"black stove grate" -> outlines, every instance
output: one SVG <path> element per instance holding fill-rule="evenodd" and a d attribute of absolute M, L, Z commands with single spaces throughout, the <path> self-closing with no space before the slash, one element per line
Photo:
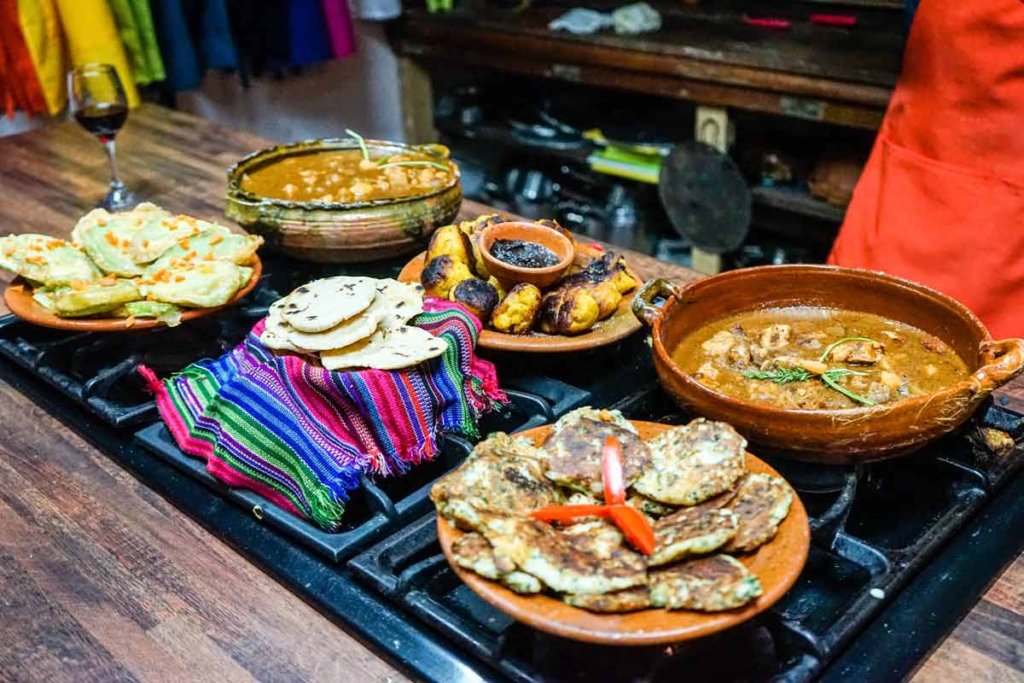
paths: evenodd
<path fill-rule="evenodd" d="M 351 501 L 342 531 L 327 533 L 248 492 L 226 487 L 206 473 L 202 462 L 182 454 L 157 419 L 155 407 L 133 368 L 143 361 L 164 375 L 200 358 L 220 354 L 239 341 L 278 295 L 311 278 L 352 271 L 334 266 L 317 267 L 274 258 L 264 260 L 266 276 L 243 305 L 176 329 L 118 335 L 70 334 L 30 327 L 10 316 L 0 318 L 0 355 L 11 361 L 2 373 L 129 469 L 259 562 L 262 566 L 418 674 L 445 681 L 443 673 L 471 668 L 511 681 L 585 680 L 668 681 L 690 674 L 713 680 L 803 680 L 849 670 L 848 651 L 877 651 L 879 615 L 907 623 L 907 595 L 931 604 L 956 604 L 961 615 L 974 598 L 938 594 L 947 584 L 928 592 L 921 580 L 941 570 L 956 576 L 960 584 L 984 571 L 990 577 L 1006 560 L 985 559 L 1016 552 L 1016 537 L 1004 519 L 999 531 L 978 528 L 977 519 L 998 518 L 996 491 L 1015 475 L 1023 461 L 1024 419 L 1011 412 L 992 406 L 966 430 L 938 442 L 916 456 L 860 467 L 826 467 L 769 458 L 799 492 L 812 519 L 812 547 L 807 567 L 793 589 L 771 610 L 742 626 L 697 643 L 623 651 L 556 639 L 516 623 L 479 599 L 456 578 L 439 550 L 429 492 L 432 482 L 464 460 L 472 445 L 459 437 L 446 437 L 440 458 L 399 479 L 366 483 Z M 577 355 L 490 355 L 513 402 L 507 412 L 486 417 L 481 431 L 517 431 L 546 423 L 581 405 L 617 407 L 631 418 L 676 423 L 688 420 L 659 388 L 642 334 L 607 349 Z M 1012 453 L 998 457 L 970 432 L 981 423 L 1009 432 L 1019 444 Z M 954 558 L 950 549 L 964 547 L 965 539 L 986 538 L 985 557 Z M 921 630 L 931 640 L 905 648 L 920 657 L 944 631 L 934 624 Z M 392 276 L 399 263 L 356 268 L 366 275 Z M 965 588 L 975 596 L 985 582 L 978 579 Z M 1022 488 L 1019 475 L 1006 493 Z M 1000 509 L 1017 508 L 1003 496 Z"/>
<path fill-rule="evenodd" d="M 199 358 L 218 356 L 238 344 L 278 297 L 275 291 L 261 285 L 234 309 L 232 315 L 198 319 L 174 328 L 165 327 L 116 333 L 72 333 L 33 326 L 12 316 L 0 317 L 0 354 L 18 366 L 45 380 L 51 386 L 116 428 L 137 425 L 157 418 L 155 401 L 135 369 L 140 364 L 148 364 L 161 376 L 177 371 Z"/>

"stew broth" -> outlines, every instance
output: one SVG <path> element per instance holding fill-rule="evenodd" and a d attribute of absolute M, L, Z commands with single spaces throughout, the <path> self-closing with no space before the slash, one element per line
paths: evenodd
<path fill-rule="evenodd" d="M 291 156 L 275 161 L 242 176 L 241 189 L 259 196 L 284 200 L 346 203 L 417 196 L 441 189 L 450 183 L 452 170 L 448 164 L 422 154 L 405 153 L 377 159 L 363 159 L 360 150 L 332 150 Z"/>
<path fill-rule="evenodd" d="M 786 409 L 840 409 L 887 403 L 938 391 L 965 379 L 969 373 L 966 363 L 944 342 L 914 327 L 873 314 L 818 307 L 792 307 L 740 313 L 707 325 L 683 340 L 671 355 L 681 368 L 708 388 L 737 398 L 769 404 Z"/>

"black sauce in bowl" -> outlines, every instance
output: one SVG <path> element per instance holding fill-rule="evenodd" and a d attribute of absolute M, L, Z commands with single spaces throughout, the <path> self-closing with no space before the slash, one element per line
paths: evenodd
<path fill-rule="evenodd" d="M 491 245 L 490 252 L 493 257 L 498 260 L 513 266 L 525 268 L 545 268 L 557 265 L 560 260 L 556 253 L 541 244 L 517 239 L 497 239 Z"/>

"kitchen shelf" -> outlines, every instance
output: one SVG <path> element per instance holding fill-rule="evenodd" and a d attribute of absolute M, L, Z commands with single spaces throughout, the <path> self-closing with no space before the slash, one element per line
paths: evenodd
<path fill-rule="evenodd" d="M 757 186 L 751 189 L 755 204 L 782 210 L 834 223 L 841 223 L 845 215 L 845 210 L 818 199 L 803 190 L 791 188 Z"/>
<path fill-rule="evenodd" d="M 435 125 L 440 133 L 450 137 L 474 141 L 490 142 L 554 158 L 585 164 L 595 148 L 592 144 L 586 144 L 573 148 L 561 149 L 532 144 L 516 135 L 508 126 L 490 123 L 477 124 L 471 127 L 466 127 L 444 120 L 436 120 Z"/>

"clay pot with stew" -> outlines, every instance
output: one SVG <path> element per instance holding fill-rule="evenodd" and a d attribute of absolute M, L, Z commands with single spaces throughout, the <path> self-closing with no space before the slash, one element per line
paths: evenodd
<path fill-rule="evenodd" d="M 654 363 L 662 386 L 680 405 L 697 416 L 728 422 L 759 447 L 797 460 L 845 464 L 890 458 L 911 452 L 961 426 L 993 391 L 1024 370 L 1024 339 L 993 340 L 983 324 L 962 304 L 922 285 L 876 272 L 827 266 L 793 265 L 740 269 L 693 282 L 682 288 L 664 280 L 649 281 L 635 296 L 632 309 L 639 319 L 651 328 Z M 673 360 L 673 353 L 693 335 L 737 313 L 794 307 L 810 307 L 869 313 L 909 325 L 947 345 L 967 365 L 963 376 L 949 385 L 922 395 L 911 395 L 894 401 L 839 409 L 783 409 L 766 402 L 740 399 L 704 385 Z M 666 299 L 660 307 L 653 302 L 662 296 Z"/>
<path fill-rule="evenodd" d="M 284 161 L 317 164 L 317 156 L 342 152 L 359 153 L 360 147 L 355 139 L 320 139 L 275 146 L 250 154 L 228 169 L 227 200 L 225 214 L 250 232 L 263 235 L 267 248 L 304 261 L 335 263 L 363 262 L 388 258 L 423 249 L 434 229 L 448 224 L 457 216 L 463 198 L 458 167 L 450 160 L 447 148 L 440 145 L 409 145 L 387 141 L 365 140 L 372 159 L 384 159 L 397 155 L 415 155 L 429 162 L 449 167 L 449 176 L 443 184 L 404 196 L 371 198 L 357 201 L 290 199 L 256 193 L 246 187 L 246 177 Z M 301 168 L 294 181 L 300 183 Z"/>

